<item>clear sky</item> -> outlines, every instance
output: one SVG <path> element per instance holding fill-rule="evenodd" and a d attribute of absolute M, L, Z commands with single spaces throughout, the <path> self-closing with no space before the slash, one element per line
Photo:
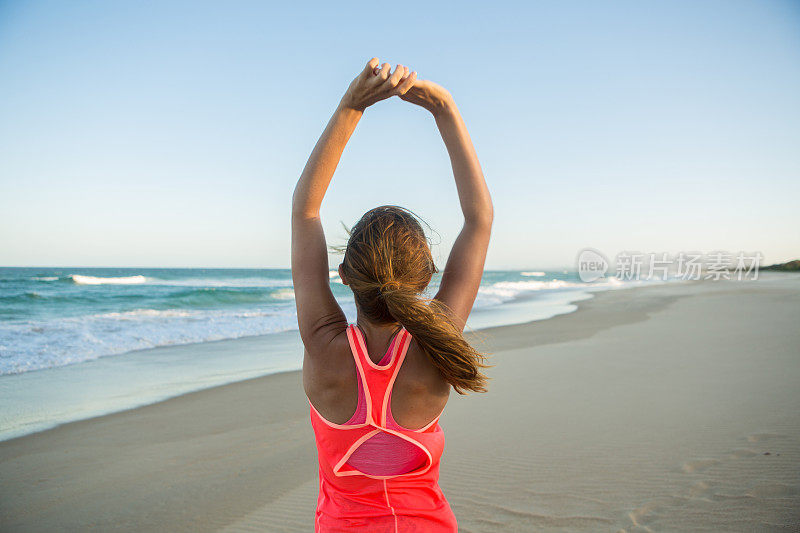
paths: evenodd
<path fill-rule="evenodd" d="M 589 246 L 605 252 L 761 251 L 770 263 L 800 257 L 800 3 L 791 1 L 713 2 L 407 2 L 387 4 L 375 2 L 30 2 L 0 1 L 0 265 L 104 266 L 289 267 L 290 196 L 306 159 L 348 84 L 370 57 L 406 65 L 450 89 L 472 134 L 495 204 L 495 224 L 486 267 L 527 269 L 571 266 L 579 249 Z M 341 222 L 351 226 L 370 207 L 397 203 L 418 212 L 436 231 L 434 254 L 441 267 L 462 220 L 446 152 L 430 115 L 395 98 L 368 109 L 345 152 L 321 212 L 330 244 L 345 241 Z"/>

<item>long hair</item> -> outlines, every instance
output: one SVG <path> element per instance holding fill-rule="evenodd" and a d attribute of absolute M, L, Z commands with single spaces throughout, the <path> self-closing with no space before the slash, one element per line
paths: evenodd
<path fill-rule="evenodd" d="M 349 238 L 346 246 L 332 247 L 335 251 L 344 252 L 342 268 L 346 281 L 353 292 L 357 306 L 363 315 L 376 324 L 399 323 L 408 330 L 446 380 L 461 395 L 465 391 L 486 392 L 487 377 L 480 370 L 492 366 L 485 364 L 486 356 L 475 350 L 464 338 L 461 328 L 454 322 L 452 310 L 441 301 L 421 296 L 437 270 L 432 257 L 431 250 L 422 227 L 414 213 L 399 206 L 385 205 L 369 210 L 348 232 Z"/>

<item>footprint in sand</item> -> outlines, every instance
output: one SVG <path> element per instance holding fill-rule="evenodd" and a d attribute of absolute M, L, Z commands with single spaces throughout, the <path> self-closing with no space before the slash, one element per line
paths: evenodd
<path fill-rule="evenodd" d="M 685 462 L 681 469 L 686 473 L 693 473 L 702 471 L 721 462 L 719 459 L 700 459 Z M 784 438 L 787 436 L 777 433 L 762 432 L 746 436 L 749 443 L 760 443 Z M 762 453 L 751 448 L 739 448 L 733 450 L 726 454 L 725 459 L 743 459 L 753 457 Z M 771 455 L 768 452 L 763 455 Z"/>
<path fill-rule="evenodd" d="M 652 531 L 646 523 L 656 516 L 666 514 L 685 505 L 686 498 L 675 496 L 663 496 L 647 502 L 627 514 L 633 526 L 625 530 L 629 532 L 648 531 Z"/>
<path fill-rule="evenodd" d="M 773 441 L 771 440 L 786 438 L 787 436 L 782 434 L 774 433 L 763 432 L 761 433 L 752 434 L 747 437 L 748 441 L 752 443 L 758 443 L 766 441 Z"/>
<path fill-rule="evenodd" d="M 749 497 L 760 498 L 789 498 L 800 494 L 800 486 L 776 483 L 757 485 L 738 495 L 714 494 L 712 488 L 713 482 L 700 480 L 695 482 L 687 491 L 690 498 L 745 498 Z M 700 459 L 688 461 L 682 465 L 682 471 L 688 474 L 700 472 L 729 460 L 741 460 L 763 455 L 774 455 L 770 452 L 759 451 L 757 446 L 734 449 L 728 452 L 720 459 Z M 777 440 L 779 441 L 788 437 L 784 434 L 768 432 L 760 432 L 746 436 L 747 441 L 752 444 L 770 443 Z"/>
<path fill-rule="evenodd" d="M 699 481 L 694 483 L 689 490 L 689 495 L 693 498 L 702 497 L 708 495 L 711 488 L 711 484 L 707 482 L 703 481 Z"/>
<path fill-rule="evenodd" d="M 769 483 L 755 486 L 751 488 L 745 493 L 747 496 L 764 499 L 776 498 L 780 499 L 796 497 L 800 493 L 800 489 L 795 485 L 789 485 L 781 483 Z"/>
<path fill-rule="evenodd" d="M 757 451 L 747 448 L 741 449 L 736 449 L 728 454 L 728 458 L 733 459 L 749 458 L 758 455 Z"/>
<path fill-rule="evenodd" d="M 698 459 L 700 460 L 689 461 L 683 464 L 681 469 L 686 473 L 693 473 L 701 471 L 721 462 L 716 459 Z"/>

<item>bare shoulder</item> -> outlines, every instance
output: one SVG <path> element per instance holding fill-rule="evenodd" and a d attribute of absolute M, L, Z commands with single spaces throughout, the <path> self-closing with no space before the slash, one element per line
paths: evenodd
<path fill-rule="evenodd" d="M 355 370 L 355 364 L 353 360 L 347 335 L 347 328 L 343 327 L 338 332 L 334 331 L 329 333 L 329 338 L 324 342 L 304 346 L 303 378 L 304 386 L 309 397 L 313 400 L 312 396 L 322 391 L 340 387 L 349 383 Z"/>
<path fill-rule="evenodd" d="M 419 428 L 425 426 L 443 411 L 449 399 L 450 392 L 452 388 L 421 347 L 412 339 L 408 349 L 406 357 L 398 373 L 392 396 L 392 412 L 397 422 L 401 425 L 408 428 Z"/>

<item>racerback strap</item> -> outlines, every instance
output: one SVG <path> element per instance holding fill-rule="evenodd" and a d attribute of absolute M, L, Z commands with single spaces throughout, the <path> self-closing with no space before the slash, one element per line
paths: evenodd
<path fill-rule="evenodd" d="M 403 327 L 395 336 L 392 347 L 392 354 L 388 363 L 383 366 L 374 363 L 369 356 L 363 334 L 356 324 L 350 324 L 347 330 L 350 346 L 363 387 L 367 404 L 367 423 L 371 423 L 379 427 L 385 428 L 390 394 L 399 370 L 405 358 L 411 339 L 410 333 Z"/>

